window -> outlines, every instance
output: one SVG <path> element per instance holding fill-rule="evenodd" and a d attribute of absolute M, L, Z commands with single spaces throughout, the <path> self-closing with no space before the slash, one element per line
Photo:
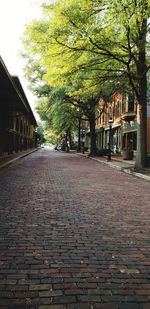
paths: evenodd
<path fill-rule="evenodd" d="M 128 97 L 128 112 L 134 112 L 134 95 L 132 94 L 131 93 Z"/>

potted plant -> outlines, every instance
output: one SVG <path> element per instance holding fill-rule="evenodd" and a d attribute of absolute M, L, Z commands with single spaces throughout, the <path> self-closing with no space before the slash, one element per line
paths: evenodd
<path fill-rule="evenodd" d="M 122 148 L 122 156 L 123 160 L 133 160 L 134 153 L 132 149 L 128 148 L 124 148 L 123 150 Z"/>

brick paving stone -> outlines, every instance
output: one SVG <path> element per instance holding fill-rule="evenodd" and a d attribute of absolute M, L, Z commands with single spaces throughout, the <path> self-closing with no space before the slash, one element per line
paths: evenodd
<path fill-rule="evenodd" d="M 64 283 L 66 284 L 62 283 L 60 284 L 53 284 L 53 288 L 54 290 L 57 289 L 55 290 L 60 289 L 64 289 L 62 290 L 68 289 L 72 289 L 77 288 L 77 284 L 75 283 L 69 284 L 71 283 Z"/>
<path fill-rule="evenodd" d="M 79 303 L 75 304 L 67 305 L 67 309 L 90 309 L 94 306 L 89 303 L 83 303 L 85 304 L 81 303 Z"/>
<path fill-rule="evenodd" d="M 106 165 L 69 153 L 63 153 L 46 149 L 42 149 L 20 160 L 0 171 L 0 304 L 0 309 L 127 309 L 150 309 L 150 245 L 149 241 L 150 229 L 149 182 L 134 177 L 113 169 Z"/>
<path fill-rule="evenodd" d="M 61 290 L 55 290 L 55 291 L 51 289 L 52 290 L 47 291 L 43 291 L 39 292 L 39 296 L 42 297 L 49 297 L 62 296 L 63 295 L 63 291 Z"/>
<path fill-rule="evenodd" d="M 37 306 L 36 306 L 32 305 L 34 306 L 26 305 L 20 305 L 22 306 L 18 305 L 20 306 L 16 305 L 18 306 L 12 306 L 8 309 L 37 309 Z"/>
<path fill-rule="evenodd" d="M 112 303 L 103 304 L 97 303 L 98 304 L 95 303 L 93 307 L 95 309 L 118 309 L 118 307 L 119 309 L 118 304 Z"/>
<path fill-rule="evenodd" d="M 37 291 L 46 290 L 51 290 L 52 289 L 52 285 L 48 284 L 42 284 L 38 285 L 29 285 L 29 290 L 33 291 L 32 290 L 34 291 L 37 290 Z"/>
<path fill-rule="evenodd" d="M 95 302 L 101 302 L 101 300 L 100 296 L 94 295 L 78 295 L 78 297 L 77 297 L 80 303 L 81 302 L 87 302 L 87 301 L 92 303 Z"/>
<path fill-rule="evenodd" d="M 76 297 L 74 296 L 59 296 L 57 297 L 53 297 L 52 299 L 52 303 L 59 304 L 59 303 L 62 304 L 75 303 L 76 301 Z"/>
<path fill-rule="evenodd" d="M 63 305 L 43 305 L 38 307 L 40 308 L 38 309 L 67 309 L 67 307 Z"/>
<path fill-rule="evenodd" d="M 131 303 L 123 303 L 125 304 L 120 304 L 118 307 L 118 309 L 140 309 L 141 308 L 139 304 Z"/>

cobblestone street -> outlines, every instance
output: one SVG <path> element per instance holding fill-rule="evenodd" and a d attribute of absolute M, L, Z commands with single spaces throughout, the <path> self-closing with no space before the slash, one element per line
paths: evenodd
<path fill-rule="evenodd" d="M 50 149 L 42 149 L 19 160 L 0 171 L 0 309 L 118 309 L 150 309 L 150 182 L 128 175 L 90 159 L 75 154 L 58 152 Z"/>

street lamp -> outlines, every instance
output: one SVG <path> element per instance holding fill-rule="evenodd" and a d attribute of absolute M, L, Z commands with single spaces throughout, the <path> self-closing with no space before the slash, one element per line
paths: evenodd
<path fill-rule="evenodd" d="M 108 159 L 106 160 L 111 161 L 111 142 L 112 128 L 113 121 L 112 117 L 110 117 L 108 122 L 109 124 L 109 137 L 108 152 Z"/>

